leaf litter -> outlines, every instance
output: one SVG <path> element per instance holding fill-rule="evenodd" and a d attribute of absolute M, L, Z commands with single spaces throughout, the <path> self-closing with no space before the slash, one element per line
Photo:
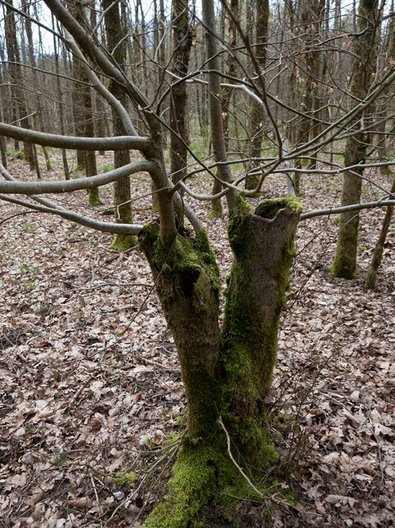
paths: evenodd
<path fill-rule="evenodd" d="M 110 237 L 45 214 L 18 215 L 23 209 L 3 202 L 0 206 L 0 279 L 1 283 L 0 358 L 0 525 L 6 527 L 138 527 L 162 491 L 185 427 L 185 399 L 174 344 L 160 308 L 149 268 L 139 248 L 120 254 L 109 251 Z M 250 505 L 248 526 L 299 527 L 309 526 L 379 528 L 393 526 L 395 515 L 395 396 L 395 293 L 394 230 L 389 235 L 376 291 L 366 290 L 363 281 L 382 222 L 383 209 L 362 213 L 358 277 L 354 282 L 333 278 L 327 270 L 334 252 L 337 228 L 333 217 L 321 217 L 299 224 L 297 252 L 279 338 L 278 364 L 268 404 L 271 432 L 281 454 L 281 470 L 288 475 L 282 487 L 291 491 L 297 503 L 269 502 L 273 520 L 267 521 L 267 506 Z M 303 181 L 305 210 L 339 202 L 339 180 L 319 181 L 307 176 Z M 224 218 L 206 221 L 224 279 L 231 265 Z M 87 212 L 85 193 L 79 192 L 61 198 L 63 205 Z M 136 202 L 135 220 L 140 223 L 150 219 L 147 198 Z M 132 189 L 137 195 L 149 194 L 149 181 L 133 176 Z M 269 178 L 268 196 L 280 196 L 284 191 L 283 182 Z M 26 168 L 12 160 L 9 167 L 13 174 L 32 179 Z M 203 218 L 208 218 L 208 205 L 196 204 Z M 105 202 L 111 203 L 111 187 L 104 189 Z M 62 177 L 54 170 L 47 178 Z M 375 195 L 373 185 L 365 193 Z"/>

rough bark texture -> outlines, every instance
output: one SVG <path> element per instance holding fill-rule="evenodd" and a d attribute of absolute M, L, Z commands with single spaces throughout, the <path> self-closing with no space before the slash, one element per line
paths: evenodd
<path fill-rule="evenodd" d="M 187 97 L 186 82 L 178 82 L 172 87 L 170 95 L 170 127 L 175 133 L 171 133 L 171 170 L 173 182 L 176 182 L 183 178 L 186 174 L 187 157 L 188 153 L 186 146 L 188 139 L 186 119 Z M 192 45 L 192 31 L 189 23 L 188 0 L 173 0 L 172 5 L 173 33 L 173 71 L 178 77 L 183 78 L 187 75 L 191 47 Z"/>
<path fill-rule="evenodd" d="M 277 456 L 268 436 L 264 401 L 271 385 L 272 374 L 276 358 L 278 323 L 288 283 L 288 272 L 294 255 L 293 244 L 300 209 L 297 200 L 289 199 L 264 201 L 253 214 L 239 204 L 237 215 L 233 215 L 229 229 L 230 241 L 234 255 L 234 262 L 229 281 L 224 325 L 221 333 L 219 322 L 219 278 L 218 269 L 205 232 L 198 233 L 195 239 L 179 235 L 169 247 L 160 242 L 158 224 L 147 225 L 139 240 L 149 261 L 157 286 L 159 296 L 177 347 L 188 404 L 188 433 L 178 456 L 168 488 L 168 494 L 148 518 L 144 526 L 151 528 L 182 528 L 204 526 L 233 526 L 222 517 L 224 507 L 229 513 L 235 505 L 228 496 L 257 498 L 256 492 L 249 487 L 229 456 L 223 424 L 231 440 L 233 457 L 249 474 L 258 479 Z M 206 514 L 211 508 L 212 515 L 209 522 Z"/>
<path fill-rule="evenodd" d="M 358 100 L 362 100 L 367 94 L 373 80 L 373 74 L 375 62 L 375 45 L 378 20 L 378 0 L 361 0 L 358 13 L 358 35 L 354 44 L 354 59 L 351 78 L 351 93 Z M 359 212 L 346 212 L 341 215 L 339 233 L 337 242 L 335 258 L 331 268 L 334 275 L 348 279 L 354 279 L 356 272 L 359 218 Z M 365 161 L 369 138 L 366 134 L 357 131 L 363 123 L 358 120 L 355 125 L 356 131 L 355 135 L 349 137 L 346 143 L 344 160 L 345 166 L 361 164 Z M 344 206 L 360 202 L 362 183 L 361 177 L 363 173 L 363 168 L 346 172 L 343 179 L 342 200 L 340 205 Z"/>
<path fill-rule="evenodd" d="M 263 71 L 266 65 L 266 60 L 267 52 L 266 48 L 268 35 L 269 11 L 269 0 L 263 0 L 257 2 L 256 23 L 256 46 L 254 49 L 256 53 L 256 61 L 260 71 L 255 73 L 261 76 L 260 82 L 264 83 Z M 265 115 L 263 107 L 257 101 L 253 100 L 251 104 L 252 128 L 251 146 L 250 155 L 252 162 L 252 168 L 259 166 L 259 160 L 261 153 L 262 140 L 264 135 Z M 245 185 L 246 189 L 255 189 L 259 181 L 259 175 L 255 175 L 247 174 Z"/>
<path fill-rule="evenodd" d="M 180 235 L 175 239 L 170 247 L 163 246 L 159 240 L 157 224 L 152 224 L 143 231 L 140 242 L 149 262 L 156 281 L 158 293 L 169 327 L 172 332 L 177 348 L 189 407 L 189 434 L 195 439 L 207 434 L 207 429 L 213 427 L 217 416 L 212 403 L 218 399 L 216 376 L 216 366 L 218 362 L 220 335 L 218 320 L 219 310 L 219 276 L 215 258 L 210 249 L 208 241 L 204 232 L 199 233 L 194 241 Z"/>

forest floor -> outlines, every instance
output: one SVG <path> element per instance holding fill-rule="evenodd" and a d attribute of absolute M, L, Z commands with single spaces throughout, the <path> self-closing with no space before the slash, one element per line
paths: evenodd
<path fill-rule="evenodd" d="M 110 251 L 111 237 L 41 213 L 20 214 L 23 209 L 0 201 L 0 527 L 30 527 L 139 527 L 162 491 L 185 426 L 182 419 L 185 401 L 176 352 L 157 299 L 149 268 L 139 248 L 121 254 Z M 299 224 L 297 254 L 291 277 L 291 287 L 279 338 L 278 364 L 269 403 L 270 427 L 282 457 L 281 471 L 288 473 L 283 485 L 296 499 L 292 506 L 277 497 L 269 497 L 264 505 L 250 504 L 248 527 L 356 527 L 379 528 L 395 526 L 395 288 L 394 229 L 388 239 L 376 291 L 365 289 L 364 278 L 381 226 L 384 210 L 362 212 L 358 278 L 353 281 L 334 279 L 327 270 L 334 252 L 337 229 L 334 217 L 322 217 Z M 302 180 L 304 210 L 339 204 L 340 179 L 304 177 Z M 207 220 L 208 229 L 219 261 L 224 282 L 231 262 L 226 236 L 226 219 Z M 375 199 L 380 193 L 372 180 L 389 189 L 389 177 L 369 173 L 363 200 Z M 135 220 L 140 223 L 150 218 L 148 197 L 135 200 Z M 68 206 L 86 212 L 84 191 L 59 199 Z M 268 178 L 267 196 L 279 196 L 285 192 L 284 180 Z M 148 181 L 138 175 L 131 180 L 135 197 L 149 193 Z M 10 160 L 9 169 L 15 177 L 34 178 L 18 160 Z M 196 204 L 203 218 L 208 218 L 208 205 Z M 111 189 L 107 186 L 102 195 L 106 203 L 111 204 Z M 58 169 L 42 177 L 61 178 Z"/>

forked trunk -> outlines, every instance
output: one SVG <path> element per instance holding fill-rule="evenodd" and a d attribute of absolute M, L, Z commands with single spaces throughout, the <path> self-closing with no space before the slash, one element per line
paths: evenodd
<path fill-rule="evenodd" d="M 180 528 L 198 526 L 198 522 L 205 522 L 210 508 L 210 526 L 228 526 L 222 516 L 224 504 L 229 508 L 229 496 L 257 498 L 256 491 L 247 485 L 234 461 L 253 478 L 261 477 L 268 465 L 276 460 L 276 453 L 267 434 L 265 410 L 265 398 L 270 388 L 276 356 L 279 317 L 288 283 L 288 272 L 293 259 L 293 247 L 299 212 L 299 203 L 291 198 L 264 202 L 253 213 L 245 212 L 234 214 L 230 222 L 229 237 L 234 256 L 234 261 L 228 285 L 224 324 L 221 331 L 219 323 L 219 274 L 214 255 L 210 248 L 205 232 L 197 233 L 195 240 L 180 234 L 169 247 L 160 242 L 158 224 L 151 224 L 145 228 L 140 240 L 156 280 L 158 293 L 177 348 L 188 405 L 188 431 L 173 470 L 173 476 L 168 485 L 168 493 L 147 519 L 145 526 L 151 528 Z M 231 441 L 231 458 L 228 449 L 226 434 Z"/>

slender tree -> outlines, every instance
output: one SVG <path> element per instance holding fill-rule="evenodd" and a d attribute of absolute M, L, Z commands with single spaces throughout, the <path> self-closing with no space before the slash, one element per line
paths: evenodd
<path fill-rule="evenodd" d="M 20 53 L 18 41 L 15 14 L 13 7 L 13 0 L 5 5 L 6 14 L 5 21 L 5 31 L 7 55 L 9 64 L 9 75 L 11 86 L 14 122 L 20 122 L 22 127 L 30 130 L 30 121 L 25 98 L 25 94 L 23 90 L 23 77 L 20 62 Z M 26 141 L 23 143 L 24 157 L 29 164 L 31 171 L 36 169 L 32 144 Z"/>
<path fill-rule="evenodd" d="M 179 78 L 173 83 L 170 94 L 170 126 L 172 131 L 170 143 L 171 161 L 171 171 L 173 175 L 173 181 L 176 182 L 184 178 L 186 174 L 187 158 L 188 153 L 186 143 L 188 143 L 188 138 L 186 118 L 187 104 L 187 89 L 186 84 L 183 80 L 187 74 L 192 42 L 192 30 L 189 19 L 189 8 L 187 0 L 173 0 L 172 7 L 173 54 L 172 65 L 173 73 Z"/>
<path fill-rule="evenodd" d="M 73 86 L 73 113 L 75 130 L 77 136 L 81 136 L 94 137 L 94 129 L 93 106 L 91 90 L 87 76 L 80 58 L 73 55 L 73 75 L 77 82 Z M 90 177 L 97 174 L 96 156 L 94 151 L 77 151 L 77 158 L 78 168 L 85 171 L 86 176 Z M 73 14 L 78 23 L 88 31 L 89 26 L 81 3 L 72 3 L 72 10 Z M 93 188 L 88 190 L 88 201 L 89 205 L 96 206 L 102 204 L 99 194 L 98 188 Z"/>
<path fill-rule="evenodd" d="M 254 52 L 256 58 L 254 62 L 255 69 L 254 76 L 257 76 L 257 83 L 265 84 L 264 71 L 266 65 L 267 51 L 268 33 L 270 8 L 268 0 L 256 1 L 256 44 L 254 48 Z M 257 101 L 254 98 L 251 103 L 251 114 L 252 124 L 250 157 L 252 161 L 252 168 L 259 166 L 259 159 L 261 155 L 262 142 L 264 135 L 266 117 L 263 106 Z M 248 174 L 245 181 L 247 189 L 253 189 L 258 185 L 259 177 L 256 172 Z"/>
<path fill-rule="evenodd" d="M 126 29 L 121 20 L 120 7 L 119 3 L 115 3 L 111 0 L 102 0 L 108 49 L 117 65 L 121 68 L 125 68 L 126 58 L 127 43 L 126 36 Z M 114 193 L 115 215 L 117 222 L 125 224 L 133 222 L 131 200 L 130 177 L 126 176 L 114 183 Z M 112 243 L 112 248 L 118 250 L 124 250 L 137 245 L 137 238 L 132 235 L 125 235 L 117 234 Z M 130 163 L 130 156 L 128 150 L 114 152 L 114 167 L 118 168 Z M 116 82 L 110 81 L 109 89 L 112 94 L 121 104 L 126 105 L 127 101 L 126 95 Z M 113 125 L 113 131 L 114 135 L 124 135 L 126 132 L 121 119 L 115 109 L 112 109 Z"/>
<path fill-rule="evenodd" d="M 378 27 L 378 0 L 360 0 L 357 21 L 357 33 L 354 39 L 354 57 L 350 85 L 350 93 L 357 105 L 365 98 L 372 84 L 376 57 L 376 39 Z M 354 134 L 348 137 L 345 147 L 344 162 L 346 167 L 358 165 L 361 166 L 346 172 L 343 179 L 342 202 L 343 206 L 360 202 L 362 186 L 363 165 L 366 160 L 367 149 L 370 136 L 364 132 L 364 127 L 368 113 L 368 109 L 362 107 L 354 123 Z M 350 279 L 354 278 L 356 273 L 358 240 L 359 212 L 344 212 L 340 218 L 340 224 L 335 257 L 331 269 L 335 276 Z"/>

